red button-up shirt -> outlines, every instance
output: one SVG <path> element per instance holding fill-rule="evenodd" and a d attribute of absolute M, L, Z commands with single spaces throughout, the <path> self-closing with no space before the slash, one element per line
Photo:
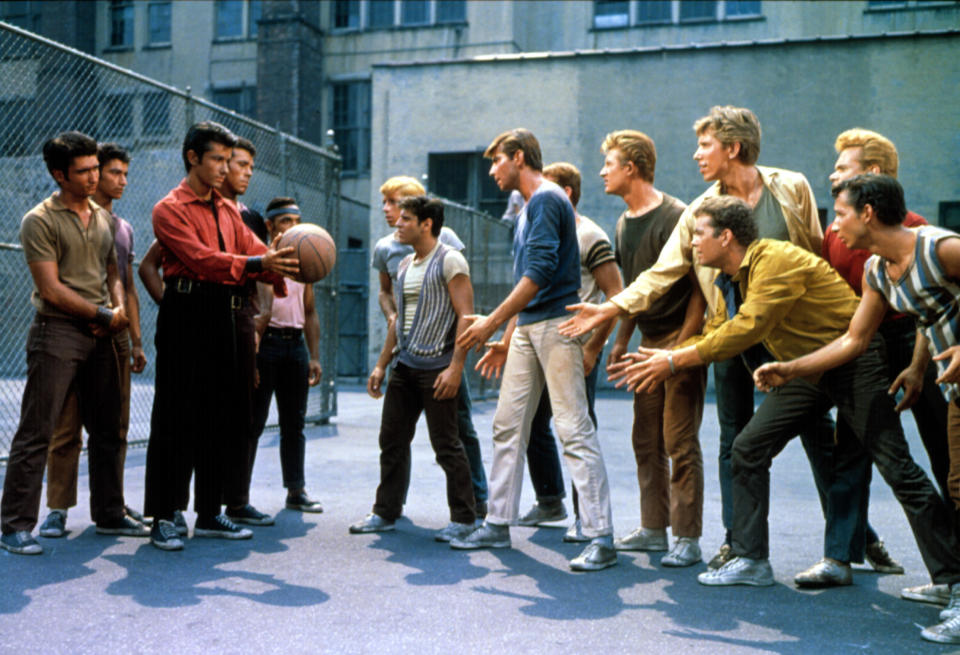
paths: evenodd
<path fill-rule="evenodd" d="M 199 198 L 185 179 L 153 208 L 152 220 L 155 236 L 163 246 L 161 263 L 165 279 L 179 277 L 231 285 L 242 285 L 250 278 L 273 284 L 278 296 L 286 295 L 282 276 L 273 272 L 246 273 L 246 265 L 249 257 L 264 254 L 268 249 L 244 224 L 237 209 L 216 191 L 212 190 L 212 200 L 216 205 L 220 233 L 223 239 L 224 249 L 220 249 L 217 225 L 209 202 Z"/>

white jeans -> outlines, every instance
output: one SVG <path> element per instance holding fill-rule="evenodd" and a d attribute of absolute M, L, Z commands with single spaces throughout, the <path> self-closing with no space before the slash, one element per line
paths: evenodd
<path fill-rule="evenodd" d="M 557 435 L 562 445 L 568 472 L 578 492 L 583 534 L 589 538 L 612 534 L 612 515 L 608 480 L 595 428 L 589 417 L 584 376 L 582 347 L 580 341 L 559 335 L 558 326 L 567 317 L 559 317 L 518 327 L 511 340 L 493 426 L 494 447 L 487 520 L 490 524 L 505 525 L 515 523 L 519 515 L 519 505 L 531 424 L 545 382 L 549 393 Z"/>

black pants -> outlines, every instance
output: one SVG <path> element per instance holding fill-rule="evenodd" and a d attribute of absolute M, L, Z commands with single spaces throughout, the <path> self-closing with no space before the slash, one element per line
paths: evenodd
<path fill-rule="evenodd" d="M 816 385 L 803 380 L 795 380 L 768 394 L 752 419 L 734 441 L 732 458 L 734 514 L 733 551 L 735 555 L 761 559 L 769 558 L 768 521 L 771 462 L 795 434 L 805 429 L 833 405 L 864 447 L 903 507 L 932 580 L 936 583 L 960 583 L 960 541 L 957 537 L 955 519 L 923 471 L 912 459 L 890 396 L 880 339 L 875 337 L 867 351 L 852 361 L 825 373 Z"/>
<path fill-rule="evenodd" d="M 380 434 L 380 458 L 381 480 L 377 490 L 373 512 L 387 520 L 396 520 L 401 515 L 405 492 L 409 482 L 410 470 L 410 446 L 420 414 L 425 413 L 430 440 L 438 462 L 446 476 L 446 490 L 451 520 L 460 523 L 473 523 L 476 517 L 469 465 L 458 431 L 457 398 L 435 401 L 433 384 L 441 370 L 427 370 L 415 369 L 398 363 L 391 374 L 384 401 Z"/>
<path fill-rule="evenodd" d="M 122 470 L 117 464 L 122 444 L 120 434 L 120 394 L 118 364 L 112 336 L 94 338 L 83 321 L 38 315 L 31 326 L 27 342 L 27 380 L 23 395 L 19 426 L 12 440 L 2 496 L 2 532 L 31 531 L 37 523 L 44 471 L 49 443 L 69 392 L 73 389 L 77 391 L 81 418 L 89 435 L 88 446 L 91 517 L 98 523 L 116 520 L 123 516 Z"/>
<path fill-rule="evenodd" d="M 160 519 L 170 520 L 175 509 L 181 509 L 183 489 L 188 485 L 191 471 L 195 472 L 194 494 L 195 510 L 201 518 L 220 514 L 225 482 L 230 472 L 244 466 L 245 444 L 250 428 L 249 396 L 241 370 L 242 346 L 236 330 L 236 315 L 244 300 L 242 289 L 225 285 L 172 281 L 168 282 L 159 310 L 156 335 L 157 354 L 155 392 L 146 465 L 144 514 Z"/>

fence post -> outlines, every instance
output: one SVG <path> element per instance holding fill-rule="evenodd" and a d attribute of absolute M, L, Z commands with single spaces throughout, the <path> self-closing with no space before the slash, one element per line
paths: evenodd
<path fill-rule="evenodd" d="M 185 92 L 186 96 L 184 113 L 185 117 L 185 130 L 188 130 L 195 123 L 194 118 L 194 102 L 193 102 L 191 86 L 187 85 L 185 88 Z"/>
<path fill-rule="evenodd" d="M 288 166 L 286 136 L 280 129 L 279 122 L 277 125 L 277 131 L 280 141 L 279 148 L 281 163 L 281 171 L 282 193 L 284 196 L 288 196 Z"/>

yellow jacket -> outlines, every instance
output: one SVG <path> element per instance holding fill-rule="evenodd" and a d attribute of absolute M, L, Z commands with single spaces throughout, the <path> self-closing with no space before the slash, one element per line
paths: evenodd
<path fill-rule="evenodd" d="M 719 298 L 717 311 L 705 326 L 703 335 L 692 337 L 685 345 L 695 344 L 700 357 L 706 362 L 728 359 L 760 342 L 777 361 L 792 360 L 820 348 L 845 333 L 859 301 L 852 289 L 830 264 L 820 257 L 785 241 L 760 239 L 749 246 L 737 273 L 731 278 L 739 287 L 743 300 L 735 316 L 729 319 L 724 298 Z"/>
<path fill-rule="evenodd" d="M 656 263 L 638 277 L 625 289 L 610 300 L 623 311 L 632 314 L 646 310 L 692 267 L 709 306 L 708 316 L 716 311 L 719 294 L 713 282 L 718 269 L 702 266 L 693 259 L 692 242 L 698 206 L 707 198 L 722 194 L 719 180 L 691 203 L 681 215 L 675 228 L 662 250 Z M 762 182 L 781 206 L 791 242 L 817 255 L 821 252 L 823 235 L 812 190 L 802 173 L 757 165 Z"/>

